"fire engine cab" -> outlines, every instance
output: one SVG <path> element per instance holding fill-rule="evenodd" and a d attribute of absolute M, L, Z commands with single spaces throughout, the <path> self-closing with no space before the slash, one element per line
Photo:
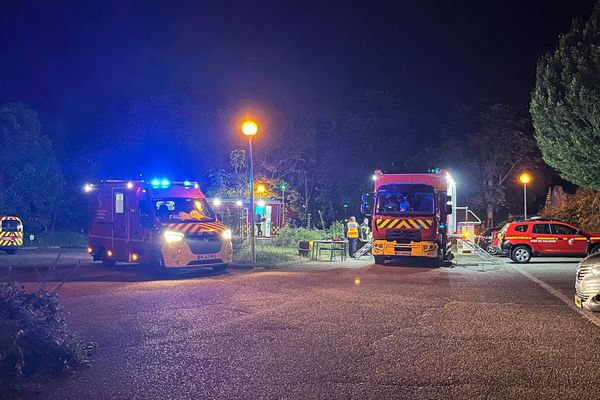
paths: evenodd
<path fill-rule="evenodd" d="M 0 216 L 0 250 L 4 251 L 8 254 L 15 254 L 17 250 L 23 246 L 23 225 L 21 219 L 15 216 Z"/>
<path fill-rule="evenodd" d="M 363 195 L 363 214 L 372 216 L 371 224 L 374 242 L 371 250 L 377 264 L 383 264 L 385 260 L 396 258 L 417 257 L 425 257 L 435 260 L 440 264 L 452 259 L 448 234 L 455 232 L 456 219 L 452 211 L 452 202 L 456 195 L 456 185 L 445 169 L 434 173 L 412 174 L 384 174 L 378 169 L 373 176 L 375 193 Z"/>
<path fill-rule="evenodd" d="M 107 180 L 94 184 L 86 184 L 84 190 L 89 196 L 89 244 L 88 251 L 95 261 L 101 261 L 106 266 L 114 266 L 116 262 L 140 263 L 151 266 L 159 271 L 174 269 L 196 267 L 211 267 L 215 270 L 224 270 L 232 260 L 231 231 L 219 221 L 196 182 L 171 182 L 167 179 L 154 179 L 148 182 L 142 181 Z"/>

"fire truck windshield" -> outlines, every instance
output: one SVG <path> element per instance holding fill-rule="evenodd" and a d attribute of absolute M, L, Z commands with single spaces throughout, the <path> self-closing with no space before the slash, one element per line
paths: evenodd
<path fill-rule="evenodd" d="M 160 221 L 165 223 L 174 222 L 214 222 L 217 218 L 205 199 L 197 198 L 167 198 L 165 199 L 154 199 L 153 202 L 157 216 Z"/>
<path fill-rule="evenodd" d="M 15 232 L 22 231 L 22 227 L 21 223 L 17 220 L 3 220 L 1 224 L 1 228 L 0 230 L 10 232 Z"/>
<path fill-rule="evenodd" d="M 377 199 L 376 210 L 378 215 L 433 215 L 435 212 L 435 194 L 432 187 L 424 185 L 386 185 L 380 187 L 377 193 Z"/>

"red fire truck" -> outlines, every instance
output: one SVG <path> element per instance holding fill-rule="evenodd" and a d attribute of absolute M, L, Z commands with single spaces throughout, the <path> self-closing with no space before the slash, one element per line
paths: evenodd
<path fill-rule="evenodd" d="M 452 259 L 448 234 L 455 232 L 456 222 L 452 212 L 452 202 L 456 195 L 456 186 L 448 172 L 444 170 L 434 173 L 412 174 L 384 174 L 378 169 L 373 176 L 375 183 L 373 194 L 363 194 L 363 214 L 372 215 L 371 225 L 374 239 L 372 251 L 376 264 L 383 264 L 385 260 L 409 257 L 425 257 L 436 260 L 438 265 Z"/>
<path fill-rule="evenodd" d="M 224 270 L 232 260 L 231 231 L 218 220 L 196 182 L 171 182 L 167 179 L 154 179 L 148 182 L 142 181 L 107 180 L 94 184 L 88 184 L 83 188 L 89 197 L 89 244 L 88 251 L 95 261 L 101 261 L 106 266 L 113 266 L 117 262 L 140 263 L 151 266 L 160 271 L 192 267 L 211 267 L 215 270 Z"/>

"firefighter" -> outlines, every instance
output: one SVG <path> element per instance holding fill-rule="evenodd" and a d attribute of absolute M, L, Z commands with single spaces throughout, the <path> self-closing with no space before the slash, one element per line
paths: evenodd
<path fill-rule="evenodd" d="M 357 243 L 359 235 L 359 225 L 356 221 L 356 218 L 352 215 L 346 225 L 346 237 L 349 243 L 349 254 L 352 258 L 357 249 Z"/>
<path fill-rule="evenodd" d="M 360 226 L 359 238 L 361 243 L 363 245 L 370 240 L 371 233 L 370 230 L 370 226 L 368 218 L 364 218 L 363 221 Z"/>
<path fill-rule="evenodd" d="M 370 226 L 368 218 L 364 218 L 362 223 L 360 224 L 359 233 L 359 239 L 360 245 L 359 249 L 364 247 L 369 241 L 371 239 L 371 235 Z"/>

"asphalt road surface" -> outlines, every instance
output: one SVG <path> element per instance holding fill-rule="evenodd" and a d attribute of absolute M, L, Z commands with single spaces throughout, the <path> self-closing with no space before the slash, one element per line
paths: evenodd
<path fill-rule="evenodd" d="M 41 392 L 29 394 L 34 399 L 201 399 L 205 398 L 290 399 L 332 398 L 353 399 L 424 398 L 428 399 L 473 398 L 539 399 L 594 398 L 600 397 L 600 329 L 597 317 L 576 311 L 572 305 L 575 259 L 542 259 L 517 268 L 502 258 L 499 265 L 480 265 L 475 258 L 462 257 L 455 268 L 430 269 L 394 265 L 376 266 L 367 261 L 342 264 L 301 265 L 274 270 L 252 270 L 234 269 L 222 275 L 209 272 L 165 278 L 153 276 L 140 267 L 125 266 L 108 269 L 89 262 L 85 255 L 73 251 L 63 258 L 64 266 L 52 271 L 33 268 L 40 259 L 53 260 L 50 252 L 24 252 L 15 256 L 0 255 L 0 265 L 6 279 L 17 279 L 34 289 L 40 276 L 53 285 L 66 280 L 60 292 L 64 306 L 69 312 L 68 325 L 83 337 L 98 344 L 93 354 L 93 366 L 44 387 Z M 15 266 L 9 274 L 6 268 L 9 264 Z"/>

